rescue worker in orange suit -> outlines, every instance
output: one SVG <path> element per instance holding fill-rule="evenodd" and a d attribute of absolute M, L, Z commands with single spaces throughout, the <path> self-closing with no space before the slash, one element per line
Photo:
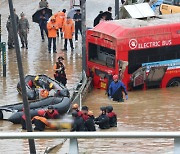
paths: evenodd
<path fill-rule="evenodd" d="M 86 131 L 86 130 L 83 118 L 78 116 L 78 115 L 77 111 L 73 111 L 72 114 L 72 116 L 74 120 L 74 122 L 73 122 L 71 131 Z"/>
<path fill-rule="evenodd" d="M 36 130 L 43 131 L 45 128 L 45 123 L 41 121 L 41 118 L 39 117 L 44 117 L 45 113 L 45 111 L 43 110 L 38 110 L 38 116 L 34 116 L 32 119 L 32 124 L 36 125 L 35 126 L 34 130 Z"/>
<path fill-rule="evenodd" d="M 106 114 L 106 107 L 102 107 L 100 108 L 101 112 L 102 113 L 98 116 L 100 117 L 95 118 L 94 122 L 95 120 L 95 124 L 99 125 L 99 128 L 102 129 L 109 129 L 110 127 L 109 123 L 109 119 L 107 115 Z"/>
<path fill-rule="evenodd" d="M 96 131 L 94 120 L 94 116 L 92 111 L 88 111 L 88 118 L 85 122 L 85 126 L 87 131 Z"/>
<path fill-rule="evenodd" d="M 56 53 L 57 53 L 56 50 L 56 39 L 58 27 L 58 23 L 57 25 L 56 20 L 54 16 L 52 16 L 50 20 L 47 24 L 48 36 L 48 50 L 50 54 L 51 52 L 51 45 L 53 40 L 53 52 Z"/>
<path fill-rule="evenodd" d="M 38 116 L 34 116 L 32 119 L 32 124 L 36 125 L 35 126 L 34 130 L 43 131 L 44 130 L 46 126 L 52 129 L 56 129 L 56 127 L 47 121 L 48 120 L 44 117 L 45 115 L 45 111 L 43 110 L 39 110 L 38 112 Z"/>
<path fill-rule="evenodd" d="M 112 97 L 113 101 L 124 102 L 122 90 L 125 94 L 126 100 L 128 99 L 128 96 L 126 88 L 124 84 L 122 83 L 124 82 L 118 81 L 118 75 L 114 75 L 113 78 L 113 80 L 110 85 L 109 88 L 108 92 L 110 100 Z"/>
<path fill-rule="evenodd" d="M 116 113 L 113 112 L 113 107 L 112 106 L 108 106 L 106 107 L 107 115 L 109 118 L 109 123 L 110 127 L 117 127 L 117 117 Z"/>
<path fill-rule="evenodd" d="M 52 105 L 50 105 L 48 106 L 48 110 L 46 110 L 45 114 L 45 118 L 50 119 L 58 119 L 59 117 L 59 112 L 55 109 L 54 108 Z"/>
<path fill-rule="evenodd" d="M 62 9 L 64 10 L 60 11 L 54 15 L 56 19 L 56 21 L 58 25 L 59 29 L 57 31 L 57 35 L 59 38 L 59 31 L 60 29 L 61 40 L 63 37 L 62 27 L 65 21 L 66 15 L 66 9 Z"/>
<path fill-rule="evenodd" d="M 74 34 L 75 28 L 74 27 L 74 23 L 72 19 L 69 18 L 71 17 L 67 17 L 67 18 L 64 24 L 62 29 L 64 33 L 64 38 L 65 40 L 64 45 L 64 49 L 62 50 L 67 51 L 67 40 L 69 40 L 71 49 L 72 52 L 74 50 L 73 43 L 72 39 Z"/>
<path fill-rule="evenodd" d="M 78 114 L 79 118 L 80 116 L 81 118 L 83 113 L 79 110 L 79 105 L 77 104 L 73 104 L 72 109 L 73 110 L 75 110 Z"/>
<path fill-rule="evenodd" d="M 58 60 L 54 66 L 53 69 L 55 72 L 54 76 L 55 80 L 56 80 L 61 83 L 65 86 L 66 86 L 67 80 L 65 71 L 65 67 L 62 61 L 65 59 L 62 57 L 58 57 Z"/>
<path fill-rule="evenodd" d="M 26 117 L 24 111 L 24 107 L 22 111 L 23 113 L 21 120 L 22 129 L 26 130 Z M 42 116 L 46 113 L 45 112 L 44 110 L 38 110 L 37 114 L 39 115 L 37 116 Z"/>
<path fill-rule="evenodd" d="M 82 117 L 85 122 L 89 117 L 88 116 L 88 107 L 86 106 L 82 106 L 81 113 L 82 111 Z"/>

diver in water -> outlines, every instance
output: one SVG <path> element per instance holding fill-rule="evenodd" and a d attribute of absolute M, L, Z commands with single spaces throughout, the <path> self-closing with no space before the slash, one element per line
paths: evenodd
<path fill-rule="evenodd" d="M 88 118 L 85 122 L 85 126 L 87 131 L 96 131 L 94 120 L 95 119 L 92 111 L 88 111 L 88 115 L 87 113 L 88 117 Z"/>
<path fill-rule="evenodd" d="M 109 122 L 109 118 L 106 114 L 106 107 L 102 107 L 100 108 L 101 112 L 101 116 L 100 114 L 99 117 L 95 118 L 94 122 L 95 120 L 95 124 L 99 125 L 99 128 L 102 129 L 109 129 L 110 127 Z"/>
<path fill-rule="evenodd" d="M 113 112 L 113 107 L 112 106 L 108 106 L 106 107 L 107 115 L 109 118 L 109 123 L 110 127 L 117 127 L 117 117 L 116 113 Z"/>

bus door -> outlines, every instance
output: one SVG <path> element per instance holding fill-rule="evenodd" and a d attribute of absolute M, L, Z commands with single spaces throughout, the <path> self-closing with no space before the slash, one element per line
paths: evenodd
<path fill-rule="evenodd" d="M 132 88 L 137 87 L 143 85 L 144 85 L 144 83 L 146 79 L 146 67 L 140 67 L 139 69 L 134 72 L 131 76 L 131 78 L 130 87 L 134 87 Z"/>
<path fill-rule="evenodd" d="M 119 60 L 118 63 L 118 68 L 119 66 L 118 71 L 119 79 L 122 80 L 124 76 L 124 72 L 126 68 L 126 67 L 128 64 L 128 62 L 126 61 Z"/>
<path fill-rule="evenodd" d="M 145 86 L 142 88 L 146 89 L 148 87 L 160 87 L 161 82 L 163 78 L 168 67 L 169 66 L 156 66 L 148 68 L 147 66 L 142 66 L 144 67 L 141 67 L 132 74 L 131 79 L 131 87 L 136 88 L 134 87 L 142 86 L 140 85 Z"/>
<path fill-rule="evenodd" d="M 146 76 L 146 80 L 145 83 L 146 81 L 146 86 L 149 87 L 160 87 L 161 82 L 163 78 L 168 67 L 169 66 L 159 66 L 155 67 L 151 67 L 147 77 Z"/>

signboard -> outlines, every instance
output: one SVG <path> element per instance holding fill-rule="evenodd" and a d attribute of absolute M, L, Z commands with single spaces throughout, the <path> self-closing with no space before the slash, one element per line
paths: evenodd
<path fill-rule="evenodd" d="M 141 4 L 127 5 L 124 6 L 126 10 L 132 18 L 143 18 L 155 16 L 155 14 L 151 8 L 148 3 L 139 3 Z"/>

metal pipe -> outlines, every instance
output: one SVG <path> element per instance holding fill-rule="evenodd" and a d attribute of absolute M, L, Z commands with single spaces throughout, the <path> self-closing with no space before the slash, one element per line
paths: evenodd
<path fill-rule="evenodd" d="M 174 141 L 174 154 L 177 154 L 175 153 L 179 154 L 180 152 L 180 138 L 175 138 Z"/>
<path fill-rule="evenodd" d="M 81 4 L 80 2 L 81 6 L 80 4 L 81 10 L 81 19 L 82 33 L 82 72 L 85 71 L 86 73 L 86 0 L 80 0 Z"/>
<path fill-rule="evenodd" d="M 0 43 L 1 44 L 1 48 L 0 49 L 2 49 L 2 57 L 3 71 L 3 77 L 6 77 L 6 44 L 7 43 L 4 42 Z"/>
<path fill-rule="evenodd" d="M 0 44 L 1 42 L 1 13 L 0 15 Z M 1 52 L 1 48 L 0 50 Z"/>
<path fill-rule="evenodd" d="M 77 138 L 74 138 L 70 139 L 70 145 L 69 150 L 69 154 L 79 154 L 79 151 Z"/>
<path fill-rule="evenodd" d="M 38 138 L 70 138 L 70 146 L 69 153 L 72 154 L 78 154 L 78 144 L 77 139 L 80 138 L 174 138 L 174 154 L 179 154 L 180 152 L 180 132 L 1 132 L 0 135 L 0 139 L 27 139 Z"/>
<path fill-rule="evenodd" d="M 119 0 L 115 0 L 115 19 L 119 19 Z"/>
<path fill-rule="evenodd" d="M 16 52 L 17 61 L 19 73 L 21 87 L 22 89 L 22 93 L 24 109 L 25 113 L 26 121 L 26 127 L 28 132 L 32 132 L 31 115 L 30 116 L 29 104 L 27 100 L 27 95 L 26 88 L 25 84 L 24 75 L 22 64 L 22 60 L 21 59 L 19 43 L 18 41 L 17 28 L 16 26 L 18 26 L 16 22 L 15 24 L 15 18 L 14 13 L 12 0 L 8 0 L 9 4 L 10 15 L 13 28 L 13 33 Z M 28 139 L 29 143 L 30 153 L 31 153 L 35 154 L 36 152 L 35 146 L 34 139 Z"/>
<path fill-rule="evenodd" d="M 131 132 L 0 132 L 0 139 L 21 139 L 46 138 L 180 138 L 180 132 L 133 132 L 129 131 Z"/>

